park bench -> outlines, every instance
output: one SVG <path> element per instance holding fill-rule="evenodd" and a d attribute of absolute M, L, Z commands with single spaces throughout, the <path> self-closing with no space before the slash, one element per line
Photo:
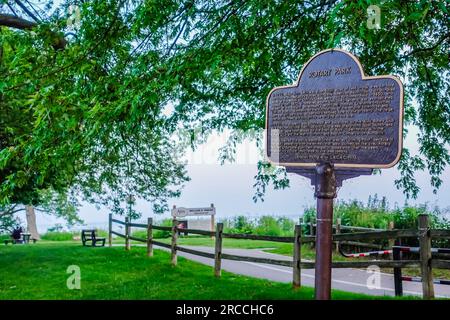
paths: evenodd
<path fill-rule="evenodd" d="M 81 234 L 81 238 L 83 245 L 84 246 L 88 245 L 86 243 L 90 241 L 92 246 L 94 247 L 97 246 L 97 243 L 101 243 L 101 246 L 104 246 L 105 244 L 106 239 L 101 237 L 98 237 L 96 233 L 98 232 L 94 229 L 90 229 L 88 230 L 82 230 Z"/>

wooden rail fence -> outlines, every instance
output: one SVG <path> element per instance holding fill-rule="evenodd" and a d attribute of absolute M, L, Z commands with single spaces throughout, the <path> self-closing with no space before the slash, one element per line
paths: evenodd
<path fill-rule="evenodd" d="M 223 223 L 216 223 L 216 231 L 211 231 L 192 229 L 182 229 L 177 227 L 177 221 L 173 220 L 172 227 L 154 225 L 152 219 L 148 219 L 147 224 L 131 223 L 127 217 L 124 222 L 113 218 L 111 213 L 109 219 L 109 246 L 112 246 L 112 234 L 125 239 L 125 250 L 131 250 L 131 240 L 147 244 L 147 256 L 153 256 L 153 245 L 169 249 L 171 254 L 171 261 L 172 265 L 177 265 L 177 252 L 179 251 L 208 258 L 214 259 L 214 276 L 221 277 L 221 263 L 222 259 L 287 266 L 293 269 L 293 287 L 298 289 L 301 285 L 301 269 L 311 269 L 315 267 L 315 262 L 301 261 L 301 246 L 305 243 L 315 243 L 315 235 L 301 236 L 301 225 L 296 225 L 293 237 L 288 237 L 227 233 L 223 232 Z M 450 260 L 438 259 L 433 259 L 431 244 L 431 239 L 450 239 L 450 230 L 432 230 L 429 226 L 429 220 L 427 215 L 419 215 L 419 229 L 391 230 L 381 230 L 365 228 L 352 229 L 366 232 L 342 233 L 333 234 L 333 240 L 337 243 L 358 243 L 364 240 L 390 240 L 390 243 L 395 243 L 391 240 L 403 238 L 418 238 L 420 245 L 418 250 L 420 257 L 415 260 L 401 260 L 400 250 L 393 250 L 393 260 L 332 261 L 332 268 L 366 268 L 375 265 L 381 268 L 394 268 L 396 295 L 402 295 L 401 283 L 402 279 L 401 268 L 421 268 L 423 298 L 427 299 L 434 298 L 434 283 L 432 273 L 432 268 L 450 269 Z M 222 253 L 222 243 L 224 238 L 255 240 L 261 240 L 286 243 L 293 243 L 293 251 L 292 260 L 282 260 L 235 255 Z M 177 244 L 179 232 L 209 236 L 215 238 L 214 254 L 180 246 Z M 171 243 L 169 244 L 153 239 L 153 230 L 171 231 Z M 131 227 L 147 229 L 147 238 L 142 238 L 131 236 Z M 112 230 L 113 222 L 125 226 L 125 235 Z M 345 229 L 341 225 L 340 230 Z"/>

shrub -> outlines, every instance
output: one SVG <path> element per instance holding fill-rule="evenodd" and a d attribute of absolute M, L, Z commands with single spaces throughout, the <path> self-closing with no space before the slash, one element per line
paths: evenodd
<path fill-rule="evenodd" d="M 281 236 L 282 232 L 282 230 L 280 226 L 275 218 L 270 216 L 262 216 L 258 221 L 257 225 L 255 229 L 255 233 L 259 235 L 280 236 Z"/>
<path fill-rule="evenodd" d="M 41 237 L 42 240 L 55 241 L 68 241 L 72 240 L 75 234 L 76 233 L 66 232 L 48 232 L 44 234 Z"/>
<path fill-rule="evenodd" d="M 428 214 L 430 218 L 430 223 L 432 228 L 450 229 L 450 221 L 445 217 L 445 213 L 437 207 L 431 210 L 426 204 L 413 206 L 409 205 L 390 209 L 385 197 L 380 200 L 376 195 L 369 198 L 367 205 L 360 201 L 355 200 L 351 201 L 338 201 L 334 207 L 334 222 L 340 217 L 342 225 L 384 229 L 388 228 L 389 222 L 394 222 L 395 229 L 416 229 L 418 226 L 418 216 L 421 214 Z M 305 223 L 314 222 L 316 215 L 316 208 L 310 207 L 304 213 L 303 218 Z M 414 246 L 418 245 L 417 239 L 403 239 L 401 244 Z M 435 246 L 449 246 L 449 240 L 442 240 L 440 241 L 432 241 Z M 307 226 L 304 226 L 304 232 L 308 233 Z"/>
<path fill-rule="evenodd" d="M 293 236 L 294 232 L 294 227 L 296 223 L 293 220 L 286 217 L 279 217 L 277 220 L 277 222 L 280 226 L 282 231 L 282 235 L 285 236 Z"/>
<path fill-rule="evenodd" d="M 101 229 L 97 229 L 96 233 L 98 237 L 101 237 L 108 238 L 108 231 L 106 230 Z M 80 231 L 80 235 L 81 237 L 81 233 Z"/>
<path fill-rule="evenodd" d="M 153 238 L 158 239 L 166 238 L 171 237 L 171 231 L 158 230 L 154 229 L 153 232 Z M 172 219 L 170 218 L 168 218 L 163 220 L 159 223 L 155 223 L 158 225 L 162 226 L 171 227 L 172 225 Z"/>
<path fill-rule="evenodd" d="M 279 236 L 283 236 L 292 235 L 294 228 L 294 221 L 286 217 L 275 217 L 266 215 L 256 219 L 252 219 L 245 216 L 238 216 L 224 220 L 224 231 L 230 233 L 251 234 L 266 235 Z"/>
<path fill-rule="evenodd" d="M 171 237 L 171 231 L 169 231 L 153 229 L 153 238 L 156 239 L 168 238 Z M 135 230 L 132 232 L 132 236 L 137 237 L 142 239 L 146 239 L 147 237 L 147 230 L 145 229 L 137 229 L 139 230 Z M 165 219 L 160 222 L 156 222 L 155 225 L 164 226 L 172 226 L 172 219 L 168 218 L 166 219 Z"/>
<path fill-rule="evenodd" d="M 255 225 L 248 217 L 240 215 L 242 216 L 238 216 L 224 220 L 224 231 L 229 233 L 233 233 L 250 234 L 254 232 L 254 229 Z"/>
<path fill-rule="evenodd" d="M 156 239 L 166 238 L 171 237 L 171 231 L 165 231 L 161 230 L 153 229 L 153 238 Z M 135 237 L 143 239 L 147 239 L 147 230 L 144 228 L 139 228 L 132 230 L 132 236 Z M 161 220 L 163 221 L 158 221 L 154 222 L 154 225 L 163 226 L 172 226 L 172 219 L 168 218 L 166 219 Z M 125 230 L 124 226 L 121 232 L 121 233 L 125 234 Z M 108 237 L 108 232 L 104 231 L 105 234 L 104 237 Z"/>
<path fill-rule="evenodd" d="M 147 231 L 142 229 L 138 229 L 140 230 L 136 230 L 132 232 L 132 236 L 135 237 L 143 239 L 147 239 Z"/>

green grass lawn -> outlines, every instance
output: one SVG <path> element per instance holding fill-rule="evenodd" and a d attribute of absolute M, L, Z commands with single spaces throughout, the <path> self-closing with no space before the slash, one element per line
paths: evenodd
<path fill-rule="evenodd" d="M 306 287 L 296 290 L 292 289 L 290 284 L 272 282 L 223 272 L 221 278 L 215 278 L 212 274 L 212 268 L 180 257 L 176 267 L 171 266 L 169 253 L 155 249 L 155 256 L 151 258 L 146 257 L 145 248 L 135 246 L 129 253 L 120 247 L 83 247 L 78 243 L 55 242 L 29 245 L 0 246 L 0 299 L 313 299 L 313 289 Z M 65 284 L 69 276 L 66 272 L 69 265 L 78 265 L 81 271 L 81 290 L 69 290 Z M 380 299 L 376 297 L 337 291 L 333 291 L 333 299 Z"/>

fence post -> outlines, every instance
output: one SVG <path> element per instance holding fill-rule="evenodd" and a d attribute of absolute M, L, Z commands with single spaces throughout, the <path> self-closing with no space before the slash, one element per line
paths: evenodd
<path fill-rule="evenodd" d="M 176 266 L 177 264 L 177 252 L 176 248 L 177 242 L 177 234 L 178 236 L 177 227 L 177 220 L 175 219 L 173 219 L 172 224 L 172 230 L 171 249 L 171 261 L 172 265 Z"/>
<path fill-rule="evenodd" d="M 402 276 L 402 272 L 401 267 L 394 267 L 394 278 L 395 296 L 403 296 Z M 401 253 L 400 248 L 396 248 L 394 247 L 392 248 L 393 252 L 393 260 L 396 261 L 401 261 Z"/>
<path fill-rule="evenodd" d="M 337 218 L 336 221 L 336 234 L 340 234 L 341 232 L 341 218 Z M 339 241 L 336 241 L 336 251 L 338 252 L 340 248 L 340 245 Z"/>
<path fill-rule="evenodd" d="M 215 215 L 211 215 L 211 231 L 214 232 L 215 230 L 214 231 L 215 223 Z M 210 208 L 214 208 L 214 204 L 209 205 L 212 207 Z M 212 235 L 211 238 L 213 237 Z"/>
<path fill-rule="evenodd" d="M 303 229 L 304 221 L 303 217 L 300 217 L 299 219 L 299 223 L 301 230 L 300 228 L 301 231 L 301 235 L 303 233 Z"/>
<path fill-rule="evenodd" d="M 393 250 L 391 256 L 390 254 L 391 258 L 392 260 L 393 258 L 393 251 L 394 253 L 393 247 L 395 244 L 395 240 L 393 239 L 389 239 L 388 242 L 388 250 L 389 248 Z M 390 221 L 388 225 L 388 230 L 392 231 L 393 229 L 394 231 L 394 221 Z"/>
<path fill-rule="evenodd" d="M 152 257 L 153 255 L 153 234 L 152 230 L 153 230 L 152 226 L 153 220 L 152 222 L 152 218 L 148 218 L 147 223 L 147 255 L 148 257 Z"/>
<path fill-rule="evenodd" d="M 298 289 L 301 285 L 301 225 L 295 225 L 294 236 L 294 242 L 293 263 L 293 287 Z"/>
<path fill-rule="evenodd" d="M 431 263 L 432 263 L 431 240 L 429 224 L 429 216 L 425 214 L 421 214 L 418 218 L 419 222 L 419 237 L 420 253 L 421 267 L 422 279 L 423 299 L 430 299 L 434 298 L 434 288 L 432 270 Z"/>
<path fill-rule="evenodd" d="M 112 215 L 110 212 L 109 217 L 109 226 L 108 241 L 109 247 L 112 247 Z"/>
<path fill-rule="evenodd" d="M 315 236 L 314 227 L 314 218 L 311 218 L 309 225 L 310 233 L 309 231 L 310 236 Z M 315 247 L 315 243 L 317 242 L 313 241 L 311 243 L 311 247 L 313 248 Z"/>
<path fill-rule="evenodd" d="M 125 248 L 126 250 L 130 250 L 131 247 L 130 242 L 130 238 L 129 240 L 130 235 L 131 227 L 129 224 L 129 217 L 125 217 Z"/>
<path fill-rule="evenodd" d="M 223 223 L 217 223 L 216 227 L 215 236 L 215 250 L 214 261 L 215 259 L 214 266 L 214 274 L 217 278 L 221 276 L 221 263 L 222 245 L 222 241 Z"/>

